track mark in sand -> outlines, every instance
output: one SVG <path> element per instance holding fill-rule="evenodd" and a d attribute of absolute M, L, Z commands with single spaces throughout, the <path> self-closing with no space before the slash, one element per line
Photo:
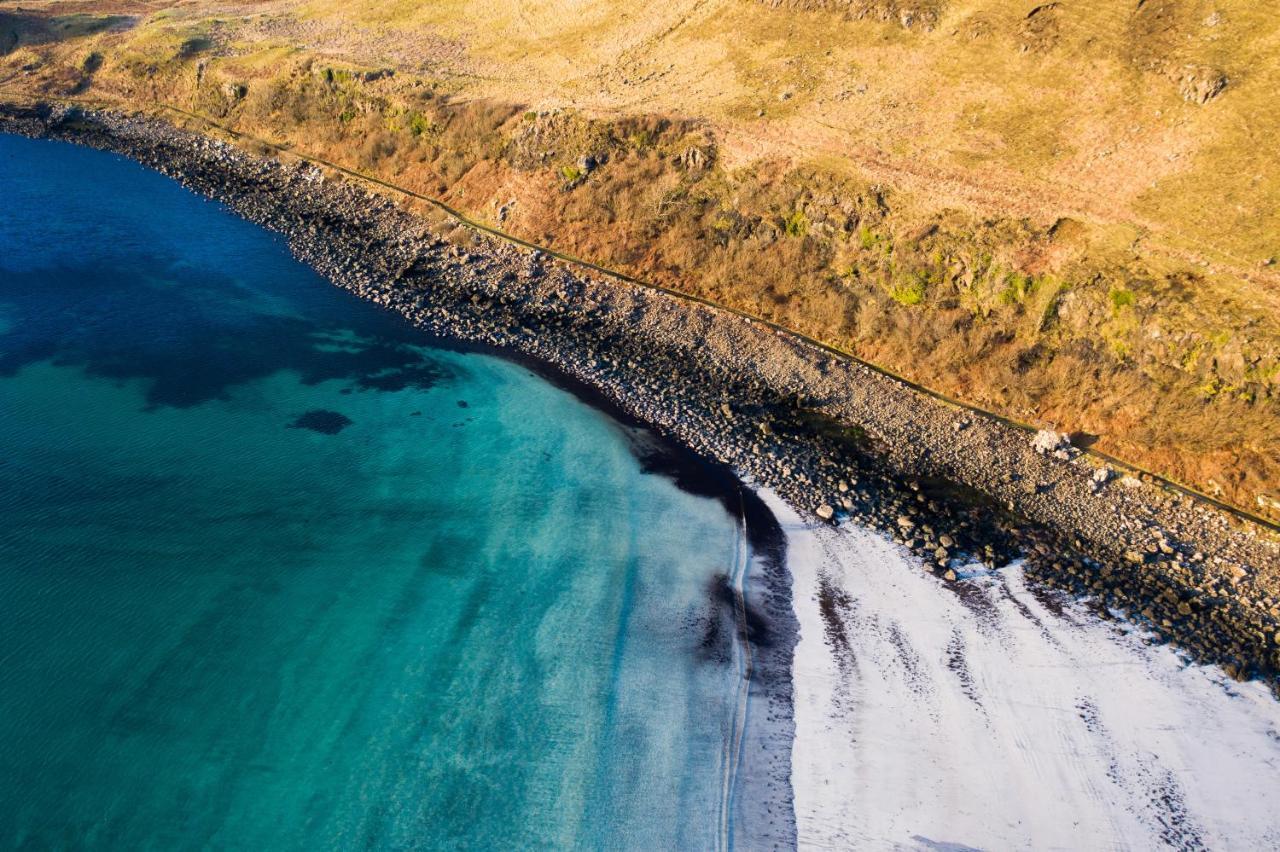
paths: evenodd
<path fill-rule="evenodd" d="M 1137 800 L 1131 808 L 1138 819 L 1149 826 L 1165 845 L 1178 850 L 1203 850 L 1207 848 L 1186 804 L 1185 796 L 1175 774 L 1163 766 L 1154 755 L 1134 755 L 1137 764 L 1132 771 L 1125 771 L 1118 754 L 1115 741 L 1102 719 L 1097 706 L 1092 699 L 1085 697 L 1076 702 L 1077 715 L 1098 744 L 1106 750 L 1107 777 L 1121 789 L 1130 792 Z"/>
<path fill-rule="evenodd" d="M 924 697 L 932 691 L 932 683 L 920 657 L 897 621 L 890 622 L 886 630 L 887 638 L 894 650 L 900 663 L 906 685 L 916 695 Z M 936 715 L 936 711 L 931 711 L 931 715 Z"/>
<path fill-rule="evenodd" d="M 1149 787 L 1151 795 L 1150 801 L 1155 813 L 1155 817 L 1161 827 L 1160 836 L 1163 841 L 1174 848 L 1184 850 L 1204 850 L 1208 848 L 1202 839 L 1187 808 L 1181 787 L 1173 773 L 1166 769 L 1161 769 L 1155 784 Z"/>
<path fill-rule="evenodd" d="M 966 644 L 959 628 L 953 628 L 950 638 L 946 647 L 947 661 L 947 668 L 955 674 L 960 685 L 961 690 L 985 717 L 988 715 L 967 662 L 966 657 Z"/>
<path fill-rule="evenodd" d="M 849 635 L 855 616 L 856 606 L 851 596 L 837 585 L 827 573 L 821 572 L 818 577 L 818 608 L 822 621 L 825 642 L 829 648 L 838 673 L 831 698 L 832 705 L 841 714 L 847 717 L 852 715 L 856 702 L 852 693 L 852 688 L 859 678 L 859 666 L 857 656 L 853 650 Z"/>
<path fill-rule="evenodd" d="M 1044 622 L 1030 607 L 1027 603 L 1021 600 L 1005 582 L 1001 582 L 998 588 L 1002 594 L 1002 598 L 1012 604 L 1027 621 L 1038 630 L 1043 639 L 1052 646 L 1060 649 L 1064 648 L 1063 644 L 1049 629 Z"/>
<path fill-rule="evenodd" d="M 959 843 L 944 841 L 938 841 L 919 835 L 913 835 L 911 839 L 918 844 L 920 848 L 934 852 L 983 852 L 980 849 Z"/>
<path fill-rule="evenodd" d="M 1083 698 L 1077 701 L 1076 707 L 1078 716 L 1084 724 L 1087 731 L 1095 735 L 1105 733 L 1101 723 L 1098 709 L 1091 699 Z"/>
<path fill-rule="evenodd" d="M 942 587 L 953 593 L 960 602 L 974 617 L 975 626 L 985 635 L 994 637 L 1006 635 L 999 610 L 987 592 L 993 583 L 985 577 L 967 581 L 946 584 Z"/>
<path fill-rule="evenodd" d="M 828 644 L 836 654 L 836 661 L 842 672 L 847 674 L 856 668 L 856 662 L 848 635 L 848 624 L 853 614 L 853 601 L 847 592 L 835 585 L 824 571 L 819 577 L 819 591 L 818 596 L 819 610 L 823 620 L 825 636 Z"/>

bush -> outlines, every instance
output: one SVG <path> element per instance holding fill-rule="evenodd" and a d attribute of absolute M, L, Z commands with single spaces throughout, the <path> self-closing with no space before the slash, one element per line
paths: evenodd
<path fill-rule="evenodd" d="M 784 220 L 784 229 L 787 234 L 793 237 L 804 237 L 808 232 L 810 223 L 807 217 L 802 211 L 796 210 Z"/>
<path fill-rule="evenodd" d="M 927 282 L 924 274 L 916 274 L 894 284 L 890 289 L 889 294 L 896 302 L 908 307 L 921 304 L 925 299 Z"/>
<path fill-rule="evenodd" d="M 1119 288 L 1111 288 L 1109 295 L 1110 301 L 1114 311 L 1118 312 L 1125 307 L 1129 307 L 1134 305 L 1136 300 L 1135 294 L 1130 290 Z"/>
<path fill-rule="evenodd" d="M 407 125 L 410 132 L 415 136 L 422 136 L 428 134 L 434 129 L 431 120 L 425 115 L 419 112 L 412 112 L 408 120 Z"/>
<path fill-rule="evenodd" d="M 1000 294 L 999 299 L 1002 304 L 1007 305 L 1020 304 L 1034 290 L 1034 280 L 1025 275 L 1018 273 L 1014 273 L 1006 278 L 1004 288 Z"/>

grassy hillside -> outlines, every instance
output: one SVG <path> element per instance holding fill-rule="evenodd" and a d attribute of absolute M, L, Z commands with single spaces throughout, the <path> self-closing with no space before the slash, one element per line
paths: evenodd
<path fill-rule="evenodd" d="M 521 236 L 785 323 L 941 390 L 1026 421 L 1096 436 L 1100 447 L 1257 511 L 1280 517 L 1280 168 L 1275 140 L 1280 134 L 1280 20 L 1246 0 L 1036 3 L 946 0 L 676 0 L 670 3 L 445 0 L 441 2 L 35 3 L 0 3 L 0 90 L 99 98 L 139 107 L 165 102 L 436 196 Z"/>

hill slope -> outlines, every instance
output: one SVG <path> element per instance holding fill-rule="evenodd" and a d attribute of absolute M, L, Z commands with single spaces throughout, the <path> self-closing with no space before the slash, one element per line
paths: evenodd
<path fill-rule="evenodd" d="M 1099 447 L 1265 514 L 1280 518 L 1280 169 L 1277 159 L 1280 21 L 1246 0 L 1152 0 L 1009 4 L 992 0 L 796 0 L 682 0 L 656 5 L 560 0 L 407 2 L 0 3 L 0 92 L 93 98 L 143 108 L 164 102 L 444 199 L 519 236 L 788 324 L 939 390 L 1022 420 L 1096 436 Z"/>

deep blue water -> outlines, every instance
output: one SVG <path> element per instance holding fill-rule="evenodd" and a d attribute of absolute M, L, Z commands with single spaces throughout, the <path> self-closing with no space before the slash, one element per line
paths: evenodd
<path fill-rule="evenodd" d="M 747 558 L 737 522 L 717 501 L 683 491 L 645 462 L 644 436 L 511 361 L 434 347 L 402 321 L 334 288 L 291 259 L 280 239 L 122 158 L 69 145 L 0 136 L 0 846 L 143 848 L 707 848 L 716 845 L 741 683 L 718 588 Z"/>

